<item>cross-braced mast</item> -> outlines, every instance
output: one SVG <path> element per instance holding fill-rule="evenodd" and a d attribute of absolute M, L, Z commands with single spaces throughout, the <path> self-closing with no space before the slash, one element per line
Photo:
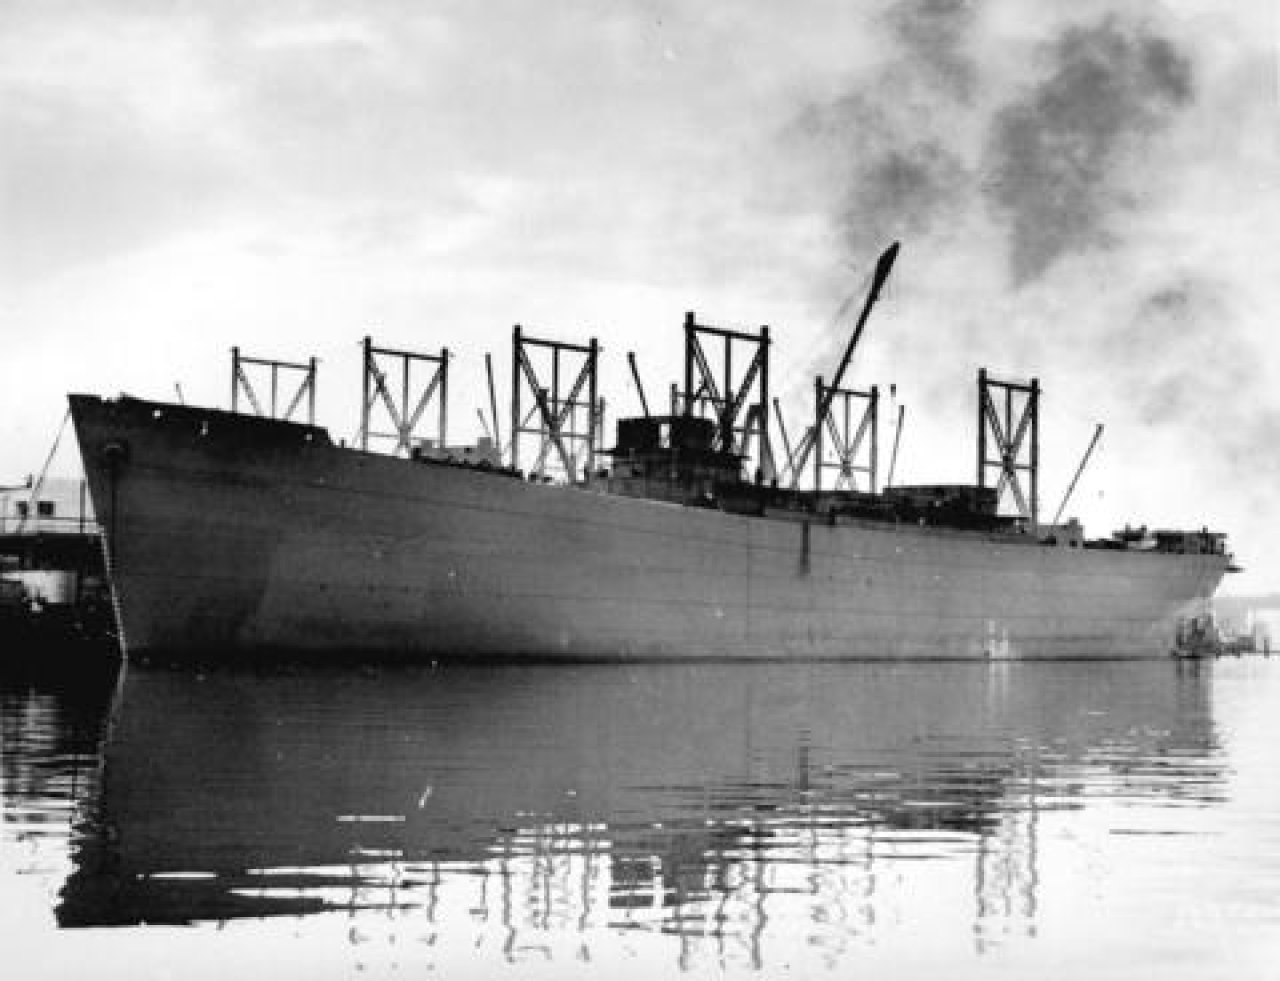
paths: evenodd
<path fill-rule="evenodd" d="M 306 363 L 296 363 L 243 356 L 238 347 L 232 347 L 232 379 L 231 412 L 240 412 L 241 394 L 256 415 L 290 421 L 305 399 L 307 410 L 307 423 L 314 425 L 317 360 L 313 357 Z M 286 390 L 293 393 L 288 402 L 284 404 L 281 383 L 282 373 L 291 382 L 297 380 L 296 388 L 286 386 Z M 259 384 L 267 384 L 267 390 L 262 398 L 254 385 L 255 377 Z"/>
<path fill-rule="evenodd" d="M 411 455 L 415 436 L 433 400 L 437 407 L 437 431 L 435 437 L 442 446 L 447 438 L 447 392 L 449 352 L 445 347 L 436 355 L 375 347 L 370 337 L 363 340 L 363 396 L 359 441 L 362 449 L 368 451 L 371 440 L 393 441 L 392 455 Z M 414 366 L 426 366 L 427 376 L 414 372 Z M 390 425 L 390 430 L 374 431 L 374 424 Z M 378 409 L 382 410 L 380 419 L 375 421 Z"/>
<path fill-rule="evenodd" d="M 597 395 L 598 341 L 593 337 L 586 346 L 525 336 L 519 324 L 513 330 L 511 433 L 511 467 L 520 469 L 522 436 L 534 436 L 537 442 L 531 473 L 544 477 L 549 464 L 571 482 L 578 478 L 583 468 L 594 471 L 602 424 L 603 402 Z M 550 375 L 549 384 L 540 376 L 536 362 L 541 362 L 542 370 Z M 526 394 L 532 404 L 526 408 L 524 402 Z M 577 366 L 571 382 L 567 379 Z"/>
<path fill-rule="evenodd" d="M 1028 521 L 1032 529 L 1038 525 L 1039 406 L 1040 386 L 1037 378 L 1025 383 L 992 380 L 983 368 L 978 373 L 979 426 L 978 449 L 978 485 L 986 488 L 992 472 L 999 473 L 996 483 L 997 501 L 1011 497 L 1019 515 Z M 1028 479 L 1024 486 L 1023 475 Z"/>
<path fill-rule="evenodd" d="M 769 432 L 769 328 L 763 325 L 757 335 L 697 323 L 694 313 L 688 312 L 685 319 L 686 345 L 684 392 L 672 401 L 678 403 L 678 413 L 712 418 L 716 424 L 717 450 L 755 459 L 758 472 L 763 479 L 776 479 L 776 470 Z M 720 372 L 714 370 L 703 341 L 704 337 L 720 343 Z M 754 347 L 740 374 L 735 372 L 734 345 Z"/>
<path fill-rule="evenodd" d="M 822 377 L 817 376 L 815 386 L 814 461 L 814 488 L 821 491 L 823 470 L 833 470 L 837 473 L 833 490 L 859 490 L 859 475 L 865 478 L 867 490 L 873 493 L 877 490 L 878 416 L 879 389 L 874 385 L 869 391 L 835 388 L 824 384 Z M 822 434 L 825 427 L 831 452 L 827 453 L 828 441 Z M 822 414 L 825 405 L 825 426 Z"/>

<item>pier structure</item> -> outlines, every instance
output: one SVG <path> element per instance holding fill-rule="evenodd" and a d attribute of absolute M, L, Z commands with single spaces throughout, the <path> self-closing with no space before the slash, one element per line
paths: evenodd
<path fill-rule="evenodd" d="M 21 654 L 28 650 L 37 654 L 72 643 L 111 641 L 113 625 L 100 530 L 83 479 L 48 477 L 32 484 L 0 490 L 0 645 Z"/>

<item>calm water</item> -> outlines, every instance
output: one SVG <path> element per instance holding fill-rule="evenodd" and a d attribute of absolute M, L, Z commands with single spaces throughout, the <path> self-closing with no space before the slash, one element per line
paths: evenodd
<path fill-rule="evenodd" d="M 1210 663 L 567 666 L 189 673 L 136 668 L 85 684 L 11 677 L 1 682 L 0 968 L 6 977 L 575 977 L 752 976 L 1248 978 L 1280 977 L 1280 658 Z"/>

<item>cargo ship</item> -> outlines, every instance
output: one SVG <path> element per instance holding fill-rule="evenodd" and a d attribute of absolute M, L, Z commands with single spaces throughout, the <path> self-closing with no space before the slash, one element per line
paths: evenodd
<path fill-rule="evenodd" d="M 686 321 L 685 385 L 672 387 L 670 412 L 651 415 L 637 376 L 644 415 L 617 420 L 615 445 L 604 450 L 595 376 L 598 347 L 535 340 L 514 329 L 509 450 L 450 450 L 439 441 L 412 440 L 411 428 L 446 385 L 437 377 L 421 399 L 396 400 L 368 339 L 361 439 L 348 448 L 312 422 L 120 397 L 69 397 L 96 514 L 102 525 L 120 637 L 128 655 L 212 658 L 362 654 L 420 659 L 481 657 L 579 659 L 782 658 L 1095 658 L 1167 656 L 1176 644 L 1179 622 L 1203 608 L 1232 563 L 1223 534 L 1207 531 L 1128 531 L 1089 541 L 1078 523 L 1041 522 L 1038 510 L 1038 385 L 979 379 L 979 483 L 877 487 L 877 392 L 842 388 L 845 371 L 897 248 L 882 257 L 844 357 L 830 384 L 816 380 L 813 424 L 778 468 L 768 424 L 768 329 L 752 335 Z M 383 403 L 391 412 L 397 453 L 371 452 L 370 409 Z M 552 384 L 542 385 L 532 355 L 537 349 L 553 357 Z M 520 437 L 538 440 L 533 466 L 521 469 Z M 755 350 L 733 375 L 730 348 L 746 344 Z M 711 343 L 724 344 L 724 375 L 712 370 Z M 583 362 L 571 386 L 562 359 Z M 1015 514 L 998 513 L 1002 496 L 1015 500 Z M 554 461 L 561 463 L 561 481 L 547 476 Z"/>

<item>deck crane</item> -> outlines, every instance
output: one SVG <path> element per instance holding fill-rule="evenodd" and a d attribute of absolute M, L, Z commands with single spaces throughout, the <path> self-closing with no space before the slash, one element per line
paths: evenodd
<path fill-rule="evenodd" d="M 893 446 L 888 475 L 885 482 L 885 488 L 892 486 L 896 468 L 901 435 L 905 413 L 905 405 L 899 404 L 898 409 Z"/>
<path fill-rule="evenodd" d="M 627 357 L 630 368 L 644 415 L 645 419 L 650 419 L 651 416 L 642 382 L 639 374 L 634 351 L 628 351 Z"/>
<path fill-rule="evenodd" d="M 787 468 L 794 468 L 794 453 L 778 398 L 774 397 L 772 401 L 778 425 L 787 459 Z"/>
<path fill-rule="evenodd" d="M 1087 448 L 1071 482 L 1053 519 L 1053 525 L 1057 525 L 1077 484 L 1080 477 L 1084 471 L 1099 440 L 1103 433 L 1104 427 L 1102 423 L 1098 423 L 1091 441 Z"/>
<path fill-rule="evenodd" d="M 839 389 L 868 318 L 888 277 L 899 250 L 899 242 L 894 242 L 880 257 L 876 265 L 870 289 L 848 345 L 838 368 L 818 407 L 816 415 L 817 425 L 807 431 L 796 448 L 792 473 L 792 489 L 796 488 L 815 444 L 818 426 L 822 424 L 830 410 L 835 391 Z"/>

